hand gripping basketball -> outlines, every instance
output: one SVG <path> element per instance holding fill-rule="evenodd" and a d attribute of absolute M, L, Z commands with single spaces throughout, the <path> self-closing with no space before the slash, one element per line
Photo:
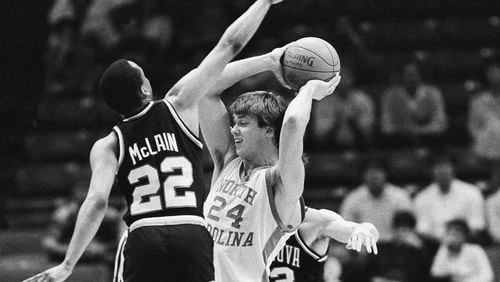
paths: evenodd
<path fill-rule="evenodd" d="M 333 93 L 340 82 L 341 78 L 340 74 L 335 76 L 335 77 L 326 82 L 321 80 L 310 80 L 301 88 L 301 92 L 304 88 L 312 88 L 313 94 L 312 98 L 315 100 L 320 100 L 329 95 Z"/>

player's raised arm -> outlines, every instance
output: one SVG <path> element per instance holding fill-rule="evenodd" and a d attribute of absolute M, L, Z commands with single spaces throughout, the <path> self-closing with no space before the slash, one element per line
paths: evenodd
<path fill-rule="evenodd" d="M 234 142 L 229 130 L 230 122 L 226 108 L 220 97 L 223 91 L 230 87 L 241 80 L 259 73 L 267 71 L 272 71 L 280 82 L 286 87 L 286 85 L 281 75 L 281 70 L 280 59 L 286 47 L 277 48 L 271 52 L 266 54 L 236 61 L 228 64 L 225 68 L 214 87 L 210 90 L 206 97 L 201 100 L 199 105 L 200 123 L 204 138 L 206 144 L 214 162 L 214 175 L 218 175 L 219 171 L 227 161 L 231 159 L 236 155 L 234 147 Z"/>
<path fill-rule="evenodd" d="M 217 80 L 227 63 L 231 61 L 243 48 L 254 34 L 267 13 L 271 5 L 283 1 L 281 0 L 256 0 L 250 8 L 232 24 L 228 27 L 215 47 L 205 58 L 198 67 L 185 76 L 167 93 L 166 98 L 173 103 L 176 110 L 189 109 L 196 107 L 198 102 L 215 84 Z"/>
<path fill-rule="evenodd" d="M 305 171 L 302 159 L 303 151 L 303 140 L 307 125 L 309 121 L 313 99 L 320 100 L 333 92 L 340 81 L 340 76 L 336 76 L 328 82 L 317 80 L 308 81 L 300 90 L 297 95 L 290 103 L 285 113 L 279 141 L 279 157 L 277 165 L 271 169 L 271 180 L 274 184 L 275 200 L 277 210 L 281 219 L 285 225 L 290 225 L 295 216 L 294 208 L 302 194 L 304 185 Z"/>
<path fill-rule="evenodd" d="M 28 279 L 24 282 L 45 281 L 57 282 L 66 280 L 71 274 L 76 264 L 97 232 L 107 210 L 109 196 L 111 191 L 118 165 L 118 161 L 114 152 L 113 148 L 117 146 L 117 140 L 115 134 L 110 135 L 97 141 L 92 148 L 90 155 L 90 162 L 92 173 L 88 194 L 79 211 L 72 237 L 64 260 L 61 264 Z"/>

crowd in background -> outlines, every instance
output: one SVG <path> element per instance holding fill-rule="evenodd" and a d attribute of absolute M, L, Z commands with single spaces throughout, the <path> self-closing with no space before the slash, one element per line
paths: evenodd
<path fill-rule="evenodd" d="M 341 277 L 343 281 L 360 281 L 360 273 L 385 281 L 424 281 L 433 277 L 438 280 L 448 277 L 456 281 L 492 281 L 491 265 L 482 247 L 500 243 L 500 123 L 500 63 L 493 57 L 485 58 L 482 71 L 469 84 L 468 88 L 473 94 L 461 125 L 468 136 L 452 143 L 470 147 L 476 158 L 491 168 L 491 176 L 485 189 L 455 178 L 455 159 L 446 154 L 450 138 L 448 131 L 450 124 L 445 94 L 426 74 L 430 72 L 417 60 L 410 60 L 392 69 L 391 73 L 379 73 L 375 67 L 376 61 L 352 20 L 347 17 L 341 17 L 324 24 L 307 25 L 300 23 L 285 27 L 266 27 L 242 54 L 246 56 L 263 53 L 304 36 L 319 36 L 329 41 L 340 51 L 342 82 L 335 94 L 314 105 L 305 151 L 354 151 L 368 154 L 375 148 L 421 148 L 432 157 L 432 183 L 413 195 L 406 190 L 389 183 L 387 179 L 387 165 L 381 160 L 365 161 L 362 178 L 363 184 L 349 193 L 342 202 L 339 212 L 346 220 L 373 223 L 381 233 L 380 255 L 375 257 L 349 254 L 332 244 L 331 260 L 326 263 L 326 274 L 332 281 Z M 215 42 L 224 28 L 231 19 L 232 11 L 244 7 L 247 1 L 223 1 L 217 5 L 209 5 L 210 1 L 56 0 L 48 16 L 50 28 L 46 58 L 46 94 L 54 97 L 69 96 L 97 99 L 95 88 L 101 73 L 108 64 L 118 58 L 127 58 L 140 64 L 151 81 L 156 97 L 160 97 L 179 78 L 195 66 Z M 237 94 L 258 88 L 271 90 L 290 96 L 289 91 L 280 87 L 271 74 L 265 73 L 244 80 L 229 90 L 225 98 L 228 102 Z M 65 212 L 56 212 L 55 223 L 64 214 L 68 216 L 75 209 L 68 205 Z M 51 227 L 53 237 L 62 238 L 61 232 Z M 47 239 L 47 246 L 54 246 L 54 240 Z M 371 89 L 365 85 L 383 86 Z M 370 93 L 373 89 L 380 89 L 379 93 Z M 335 270 L 342 265 L 342 274 Z"/>

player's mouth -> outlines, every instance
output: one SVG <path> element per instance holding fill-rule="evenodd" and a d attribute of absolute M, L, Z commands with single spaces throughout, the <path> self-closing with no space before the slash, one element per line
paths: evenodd
<path fill-rule="evenodd" d="M 234 142 L 235 144 L 239 144 L 242 143 L 243 140 L 239 138 L 234 138 Z"/>

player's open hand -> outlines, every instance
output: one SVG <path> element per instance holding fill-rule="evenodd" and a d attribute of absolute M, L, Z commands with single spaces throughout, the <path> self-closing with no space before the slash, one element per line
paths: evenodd
<path fill-rule="evenodd" d="M 378 254 L 378 249 L 376 244 L 379 238 L 379 234 L 375 227 L 372 224 L 364 223 L 356 227 L 352 233 L 351 236 L 348 240 L 346 247 L 347 249 L 354 250 L 358 252 L 362 251 L 362 246 L 364 245 L 368 253 Z"/>
<path fill-rule="evenodd" d="M 72 269 L 67 266 L 63 264 L 60 264 L 43 272 L 38 274 L 23 281 L 24 282 L 60 282 L 64 281 L 71 275 L 72 271 Z"/>
<path fill-rule="evenodd" d="M 340 74 L 335 76 L 331 80 L 327 82 L 319 80 L 311 80 L 307 82 L 304 86 L 303 85 L 300 91 L 301 91 L 305 88 L 312 88 L 313 94 L 313 99 L 318 100 L 320 100 L 329 95 L 333 93 L 340 82 L 341 78 Z"/>

